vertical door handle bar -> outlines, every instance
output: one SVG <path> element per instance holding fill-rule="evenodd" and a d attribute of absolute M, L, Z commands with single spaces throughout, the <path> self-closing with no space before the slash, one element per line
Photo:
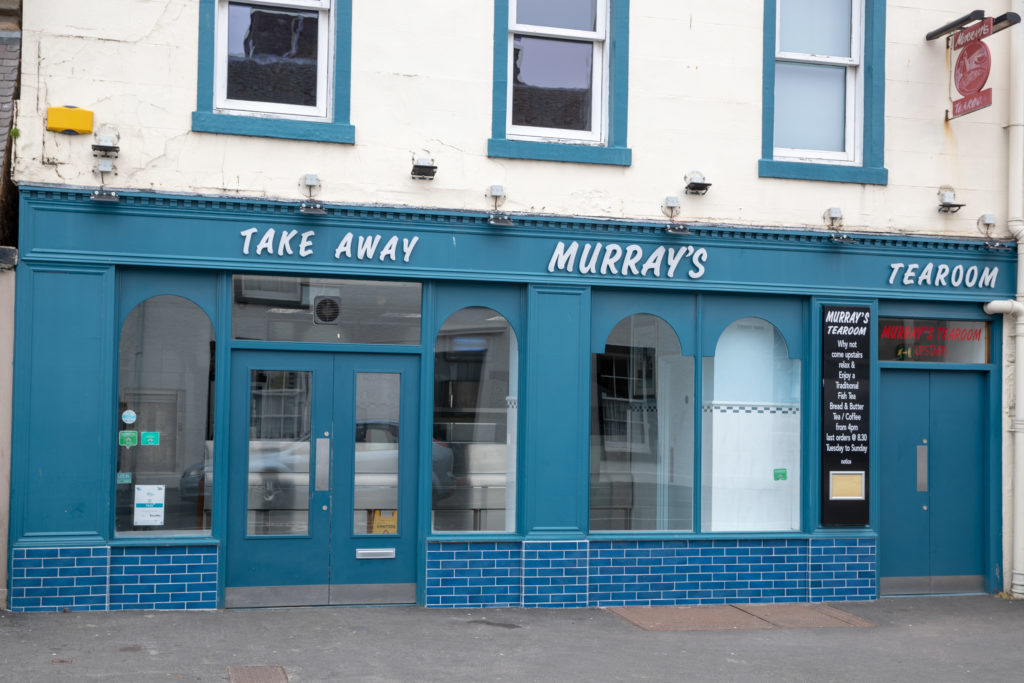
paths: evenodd
<path fill-rule="evenodd" d="M 315 445 L 315 491 L 327 491 L 329 488 L 330 474 L 330 438 L 317 438 Z"/>
<path fill-rule="evenodd" d="M 916 490 L 919 492 L 928 492 L 928 445 L 917 445 L 917 476 L 916 480 L 917 484 Z"/>

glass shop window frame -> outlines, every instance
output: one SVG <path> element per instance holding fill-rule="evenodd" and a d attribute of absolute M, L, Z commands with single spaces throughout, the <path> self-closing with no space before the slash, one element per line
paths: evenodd
<path fill-rule="evenodd" d="M 549 142 L 567 142 L 598 145 L 607 144 L 609 70 L 609 0 L 596 0 L 596 11 L 595 30 L 588 31 L 522 23 L 517 22 L 518 10 L 518 0 L 509 0 L 508 54 L 507 58 L 508 70 L 506 100 L 506 137 L 510 140 Z M 589 130 L 581 130 L 517 125 L 513 123 L 514 98 L 515 42 L 517 36 L 586 42 L 592 45 L 591 84 L 591 125 Z"/>
<path fill-rule="evenodd" d="M 216 442 L 217 430 L 215 422 L 217 401 L 216 382 L 217 325 L 204 308 L 188 296 L 174 292 L 161 292 L 152 294 L 141 300 L 128 311 L 118 330 L 117 341 L 115 400 L 117 410 L 114 418 L 117 431 L 137 431 L 137 443 L 128 450 L 143 448 L 137 415 L 131 424 L 124 423 L 123 418 L 124 409 L 133 407 L 123 402 L 125 395 L 133 395 L 138 401 L 147 400 L 150 404 L 173 405 L 176 412 L 175 419 L 176 424 L 175 443 L 185 428 L 181 423 L 186 418 L 177 413 L 184 411 L 187 417 L 189 396 L 183 389 L 138 386 L 128 391 L 122 391 L 123 376 L 121 370 L 122 345 L 127 324 L 135 312 L 152 300 L 162 298 L 178 299 L 192 307 L 194 313 L 201 314 L 209 326 L 210 334 L 207 379 L 206 409 L 204 419 L 204 430 L 209 439 L 204 439 L 204 455 L 199 470 L 200 486 L 208 486 L 197 499 L 197 504 L 203 506 L 201 519 L 205 521 L 204 528 L 174 529 L 152 527 L 136 530 L 118 530 L 118 502 L 117 487 L 123 485 L 114 481 L 110 520 L 113 540 L 130 541 L 143 538 L 152 539 L 207 538 L 212 537 L 220 494 L 212 484 L 216 463 Z M 116 442 L 113 466 L 116 478 L 123 447 Z M 185 472 L 193 467 L 186 458 L 181 464 L 183 470 L 178 476 L 183 478 Z M 130 519 L 134 518 L 134 495 L 128 512 Z M 168 500 L 165 487 L 164 504 L 165 522 L 168 509 Z M 129 491 L 133 491 L 137 481 L 134 469 Z M 179 503 L 181 491 L 179 482 Z"/>
<path fill-rule="evenodd" d="M 336 12 L 334 10 L 334 0 L 216 0 L 216 21 L 214 51 L 214 111 L 221 114 L 255 115 L 325 122 L 332 120 Z M 270 8 L 315 12 L 318 14 L 318 24 L 316 94 L 316 106 L 310 106 L 231 99 L 227 96 L 229 54 L 228 49 L 229 7 L 233 4 L 253 5 Z"/>
<path fill-rule="evenodd" d="M 430 534 L 434 536 L 452 535 L 457 536 L 505 535 L 517 533 L 519 509 L 519 490 L 518 481 L 520 464 L 519 443 L 521 439 L 519 405 L 522 383 L 522 343 L 511 320 L 497 308 L 486 303 L 473 303 L 455 309 L 442 320 L 432 340 L 431 352 L 434 357 L 432 376 L 431 406 L 432 440 L 432 462 L 436 455 L 433 451 L 439 447 L 452 449 L 453 443 L 436 438 L 435 421 L 439 411 L 439 380 L 437 356 L 442 353 L 438 351 L 438 341 L 448 323 L 461 313 L 477 309 L 484 314 L 489 313 L 502 319 L 507 327 L 510 342 L 509 347 L 506 403 L 505 446 L 506 450 L 505 467 L 505 523 L 503 529 L 440 529 L 435 526 L 436 503 L 445 497 L 434 500 L 435 492 L 431 495 Z M 469 425 L 479 425 L 479 418 L 462 424 Z M 453 493 L 458 493 L 457 478 L 453 483 Z M 449 404 L 453 402 L 452 387 L 449 387 Z M 473 443 L 483 443 L 493 445 L 499 442 L 468 442 L 464 446 Z M 454 469 L 455 454 L 453 449 L 452 456 Z M 453 410 L 455 406 L 449 405 L 448 410 Z M 496 408 L 484 408 L 492 411 Z"/>
<path fill-rule="evenodd" d="M 607 334 L 602 353 L 591 352 L 590 400 L 599 402 L 590 406 L 588 489 L 588 529 L 594 534 L 690 534 L 695 531 L 696 497 L 695 469 L 697 424 L 694 420 L 693 406 L 697 398 L 695 382 L 697 358 L 682 352 L 682 343 L 675 328 L 661 316 L 648 313 L 633 313 L 620 319 Z M 602 473 L 594 470 L 595 464 L 612 463 L 617 452 L 628 466 L 616 472 L 613 466 L 605 474 L 626 474 L 629 478 L 629 512 L 624 517 L 632 528 L 594 528 L 595 514 L 607 509 L 610 521 L 614 513 L 615 483 L 607 487 L 608 506 L 595 508 L 595 477 Z M 678 358 L 680 364 L 675 371 L 689 371 L 691 384 L 683 395 L 691 400 L 680 403 L 675 383 L 668 383 L 671 399 L 663 401 L 670 411 L 676 401 L 675 410 L 680 411 L 690 423 L 689 427 L 660 416 L 659 383 L 666 379 L 663 375 L 672 371 L 671 364 L 658 368 L 660 358 Z M 669 353 L 658 354 L 659 347 L 611 344 L 612 335 L 627 325 L 631 338 L 636 325 L 654 325 L 659 346 L 663 335 L 671 335 Z M 672 506 L 674 472 L 689 483 L 688 527 L 684 528 L 667 526 L 678 510 Z M 634 459 L 650 454 L 656 448 L 654 464 L 657 479 L 650 483 L 642 480 L 642 468 L 634 468 Z M 646 509 L 654 511 L 653 525 L 649 528 L 633 528 L 633 511 Z M 684 437 L 689 430 L 688 453 L 677 454 L 671 445 L 677 437 L 674 427 L 680 429 Z M 609 422 L 622 424 L 622 441 L 613 441 L 614 433 L 604 431 Z M 639 500 L 636 492 L 653 486 L 657 492 L 653 500 Z M 601 387 L 601 377 L 613 385 L 614 395 L 606 396 Z M 683 470 L 676 470 L 677 458 L 683 460 Z M 669 426 L 664 435 L 660 433 L 662 426 Z"/>

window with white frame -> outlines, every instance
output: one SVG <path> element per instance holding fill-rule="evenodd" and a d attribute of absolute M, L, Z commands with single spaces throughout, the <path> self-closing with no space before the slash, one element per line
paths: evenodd
<path fill-rule="evenodd" d="M 602 144 L 606 139 L 608 68 L 608 0 L 563 0 L 559 2 L 544 0 L 509 0 L 509 14 L 507 135 L 515 139 L 555 140 Z"/>
<path fill-rule="evenodd" d="M 330 120 L 332 100 L 335 0 L 248 0 L 241 2 L 217 0 L 214 78 L 214 107 L 217 112 L 325 121 Z"/>
<path fill-rule="evenodd" d="M 774 159 L 844 164 L 860 164 L 863 139 L 864 99 L 863 48 L 864 0 L 776 0 L 776 13 L 774 83 Z"/>

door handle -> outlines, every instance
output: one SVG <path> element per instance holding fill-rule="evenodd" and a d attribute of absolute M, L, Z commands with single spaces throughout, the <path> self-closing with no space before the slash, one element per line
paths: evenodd
<path fill-rule="evenodd" d="M 317 438 L 315 441 L 315 491 L 327 491 L 329 488 L 330 476 L 330 438 Z"/>
<path fill-rule="evenodd" d="M 928 492 L 928 445 L 917 445 L 917 475 L 916 480 L 917 486 L 916 490 L 919 492 Z"/>

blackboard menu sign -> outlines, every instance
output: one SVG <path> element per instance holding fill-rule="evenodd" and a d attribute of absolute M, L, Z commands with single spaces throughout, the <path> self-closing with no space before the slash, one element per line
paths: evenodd
<path fill-rule="evenodd" d="M 863 526 L 869 524 L 868 492 L 869 440 L 870 308 L 861 306 L 824 306 L 822 310 L 822 455 L 821 522 L 823 526 Z"/>

